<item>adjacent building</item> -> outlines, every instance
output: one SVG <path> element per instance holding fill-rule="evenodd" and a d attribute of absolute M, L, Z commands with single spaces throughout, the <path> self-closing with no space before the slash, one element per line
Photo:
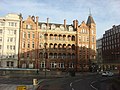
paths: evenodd
<path fill-rule="evenodd" d="M 97 52 L 96 59 L 98 66 L 99 70 L 102 70 L 103 68 L 103 64 L 102 51 L 102 38 L 98 38 L 100 39 L 97 39 L 96 44 L 96 50 Z"/>
<path fill-rule="evenodd" d="M 120 65 L 120 25 L 116 26 L 114 25 L 112 28 L 106 31 L 105 30 L 105 34 L 103 34 L 102 45 L 102 52 L 103 60 L 104 68 L 107 69 L 116 69 L 116 67 Z"/>
<path fill-rule="evenodd" d="M 1 17 L 0 18 L 0 67 L 4 68 L 8 67 L 6 68 L 10 67 L 9 68 L 17 67 L 18 63 L 18 56 L 19 40 L 20 24 L 20 15 L 18 14 L 8 13 L 10 14 L 5 15 L 7 16 Z"/>
<path fill-rule="evenodd" d="M 96 25 L 91 15 L 89 15 L 86 24 L 84 20 L 80 25 L 78 22 L 78 20 L 74 20 L 72 24 L 70 25 L 68 25 L 66 20 L 63 21 L 63 24 L 50 23 L 48 17 L 46 22 L 39 22 L 39 18 L 34 16 L 29 16 L 25 21 L 21 16 L 20 23 L 20 30 L 19 57 L 19 61 L 18 66 L 21 68 L 37 68 L 43 70 L 43 69 L 52 70 L 63 70 L 76 69 L 74 70 L 88 69 L 88 68 L 91 64 L 93 62 L 96 60 Z"/>

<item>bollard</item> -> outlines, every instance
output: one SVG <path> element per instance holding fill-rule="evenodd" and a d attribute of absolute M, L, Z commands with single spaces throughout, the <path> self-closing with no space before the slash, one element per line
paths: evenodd
<path fill-rule="evenodd" d="M 38 82 L 37 83 L 37 79 L 33 79 L 33 85 L 36 86 Z"/>

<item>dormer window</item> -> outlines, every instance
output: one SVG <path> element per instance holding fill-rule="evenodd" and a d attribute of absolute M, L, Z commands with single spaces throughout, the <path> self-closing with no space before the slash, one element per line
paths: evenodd
<path fill-rule="evenodd" d="M 28 25 L 30 24 L 26 25 L 27 30 L 28 29 L 32 29 L 32 25 Z"/>
<path fill-rule="evenodd" d="M 62 24 L 60 27 L 61 30 L 64 30 L 64 26 Z"/>
<path fill-rule="evenodd" d="M 53 23 L 51 26 L 51 30 L 55 30 L 56 27 Z"/>
<path fill-rule="evenodd" d="M 41 27 L 44 31 L 46 29 L 46 25 L 44 24 L 43 23 Z"/>
<path fill-rule="evenodd" d="M 69 26 L 69 31 L 73 31 L 73 27 L 71 26 Z"/>

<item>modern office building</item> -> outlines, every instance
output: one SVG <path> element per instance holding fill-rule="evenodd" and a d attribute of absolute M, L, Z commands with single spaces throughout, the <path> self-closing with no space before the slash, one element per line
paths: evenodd
<path fill-rule="evenodd" d="M 20 31 L 20 39 L 19 58 L 19 67 L 24 68 L 37 68 L 43 70 L 43 69 L 52 70 L 65 70 L 72 69 L 81 70 L 81 68 L 85 69 L 89 69 L 88 68 L 91 62 L 94 62 L 96 58 L 96 25 L 91 15 L 89 15 L 87 22 L 86 24 L 84 20 L 79 26 L 78 24 L 78 20 L 74 20 L 73 23 L 74 24 L 69 25 L 65 22 L 68 22 L 65 20 L 64 19 L 63 24 L 50 23 L 48 17 L 46 22 L 40 22 L 38 21 L 38 17 L 33 16 L 29 16 L 25 21 L 21 16 L 21 21 L 20 26 L 21 30 Z"/>
<path fill-rule="evenodd" d="M 102 38 L 98 38 L 100 39 L 97 39 L 96 44 L 96 50 L 97 52 L 96 59 L 98 66 L 99 70 L 102 70 L 103 66 L 102 51 Z"/>
<path fill-rule="evenodd" d="M 120 25 L 116 26 L 114 25 L 112 28 L 106 31 L 105 30 L 105 34 L 103 34 L 102 45 L 103 48 L 102 49 L 103 62 L 105 70 L 106 69 L 114 69 L 118 66 L 120 65 Z"/>
<path fill-rule="evenodd" d="M 19 43 L 19 39 L 20 23 L 20 15 L 18 14 L 14 14 L 10 13 L 5 16 L 1 17 L 0 18 L 0 67 L 4 68 L 8 67 L 6 68 L 10 67 L 9 68 L 17 67 L 18 63 L 18 53 Z"/>

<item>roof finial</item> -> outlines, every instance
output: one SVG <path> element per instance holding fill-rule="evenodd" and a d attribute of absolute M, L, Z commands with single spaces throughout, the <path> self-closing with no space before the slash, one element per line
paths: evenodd
<path fill-rule="evenodd" d="M 92 14 L 91 13 L 91 9 L 89 7 L 89 13 L 90 17 Z"/>

